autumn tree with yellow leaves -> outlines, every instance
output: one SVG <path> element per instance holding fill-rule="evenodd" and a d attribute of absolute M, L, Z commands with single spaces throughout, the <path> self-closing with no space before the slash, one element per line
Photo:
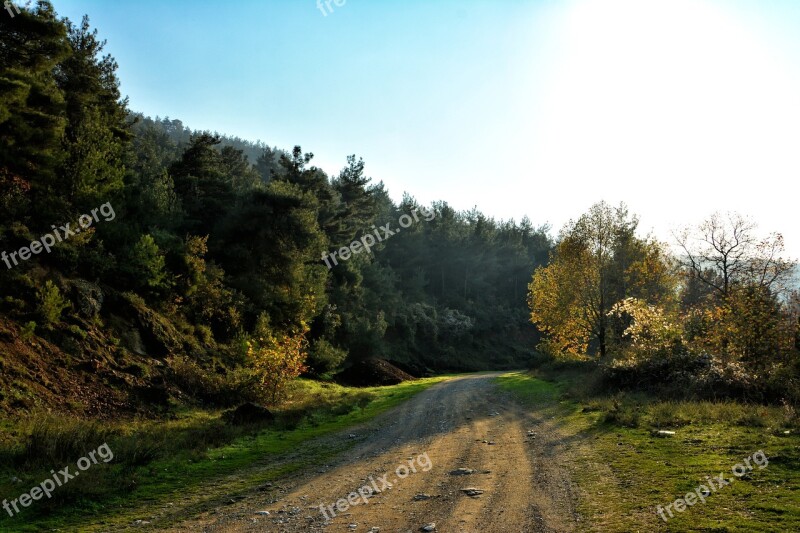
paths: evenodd
<path fill-rule="evenodd" d="M 670 383 L 680 390 L 693 390 L 714 398 L 721 394 L 776 401 L 791 398 L 800 402 L 800 312 L 797 293 L 790 293 L 795 262 L 783 258 L 783 238 L 778 234 L 758 236 L 755 223 L 738 214 L 715 215 L 697 226 L 676 234 L 680 252 L 674 257 L 656 240 L 636 236 L 637 220 L 622 206 L 615 208 L 601 202 L 562 230 L 547 266 L 537 269 L 529 286 L 530 317 L 544 335 L 539 349 L 555 356 L 575 358 L 598 357 L 605 376 L 614 386 L 655 387 Z"/>
<path fill-rule="evenodd" d="M 608 314 L 618 302 L 630 297 L 643 298 L 653 302 L 666 303 L 675 293 L 675 278 L 671 261 L 661 245 L 653 239 L 636 236 L 638 219 L 630 214 L 624 204 L 616 208 L 602 202 L 592 206 L 588 212 L 575 221 L 570 221 L 561 232 L 548 266 L 537 269 L 530 284 L 528 301 L 531 311 L 531 320 L 546 336 L 538 348 L 554 355 L 580 358 L 593 351 L 601 360 L 607 356 L 615 335 Z"/>

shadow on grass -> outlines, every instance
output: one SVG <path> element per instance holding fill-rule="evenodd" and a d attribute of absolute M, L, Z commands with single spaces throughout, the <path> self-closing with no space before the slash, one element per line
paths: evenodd
<path fill-rule="evenodd" d="M 37 501 L 14 517 L 0 516 L 0 531 L 35 531 L 63 527 L 71 528 L 99 517 L 113 519 L 116 515 L 134 512 L 138 506 L 169 500 L 177 494 L 206 494 L 211 483 L 241 491 L 248 481 L 247 473 L 239 483 L 228 479 L 236 472 L 257 464 L 266 465 L 255 476 L 264 480 L 301 467 L 304 459 L 299 458 L 297 464 L 271 466 L 270 461 L 279 454 L 296 449 L 303 442 L 373 416 L 433 384 L 437 380 L 424 380 L 380 389 L 354 390 L 336 385 L 300 380 L 286 403 L 274 411 L 274 422 L 239 425 L 224 423 L 221 411 L 189 410 L 175 414 L 168 420 L 133 420 L 110 423 L 39 414 L 15 427 L 16 437 L 4 439 L 0 446 L 0 500 L 17 498 L 51 476 L 50 471 L 70 467 L 74 472 L 77 460 L 106 442 L 115 455 L 111 462 L 94 465 L 82 475 L 55 489 L 51 498 Z"/>

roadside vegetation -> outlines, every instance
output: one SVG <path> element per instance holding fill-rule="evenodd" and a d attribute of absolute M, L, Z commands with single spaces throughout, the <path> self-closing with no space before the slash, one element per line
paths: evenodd
<path fill-rule="evenodd" d="M 198 512 L 240 497 L 274 480 L 311 465 L 316 465 L 347 448 L 354 440 L 318 441 L 320 437 L 365 422 L 445 378 L 428 378 L 386 387 L 349 388 L 326 382 L 299 379 L 291 385 L 287 398 L 274 412 L 276 419 L 272 422 L 233 425 L 226 421 L 222 410 L 186 409 L 165 420 L 136 420 L 125 422 L 101 422 L 43 414 L 16 424 L 4 422 L 0 452 L 0 494 L 12 498 L 28 490 L 50 475 L 50 470 L 75 465 L 76 460 L 102 443 L 107 443 L 114 454 L 114 460 L 107 464 L 100 464 L 54 491 L 52 499 L 41 500 L 13 518 L 5 516 L 0 521 L 0 531 L 41 531 L 62 528 L 89 531 L 116 524 L 125 525 L 159 514 L 161 525 L 169 521 L 172 502 L 180 501 L 182 510 Z"/>
<path fill-rule="evenodd" d="M 623 205 L 615 208 L 602 201 L 563 228 L 547 265 L 536 269 L 528 290 L 532 322 L 545 334 L 539 345 L 540 352 L 556 361 L 593 361 L 608 390 L 622 389 L 655 392 L 664 397 L 695 399 L 731 398 L 800 407 L 800 297 L 795 262 L 784 258 L 783 239 L 779 233 L 761 234 L 754 221 L 735 213 L 715 214 L 696 227 L 688 227 L 675 236 L 675 248 L 638 233 L 638 218 Z"/>
<path fill-rule="evenodd" d="M 575 440 L 563 452 L 575 458 L 571 466 L 580 490 L 581 509 L 587 530 L 630 531 L 658 528 L 677 531 L 791 531 L 800 529 L 800 501 L 796 489 L 800 477 L 800 294 L 797 290 L 796 262 L 783 257 L 783 239 L 779 233 L 761 234 L 754 221 L 735 213 L 713 214 L 702 223 L 675 233 L 674 247 L 638 233 L 638 218 L 623 205 L 615 208 L 602 201 L 562 229 L 546 266 L 538 267 L 528 288 L 532 322 L 543 332 L 533 375 L 505 376 L 500 382 L 535 408 L 548 410 L 562 419 L 566 433 Z M 720 473 L 732 479 L 731 469 L 761 450 L 770 459 L 767 467 L 752 471 L 707 496 L 706 502 L 659 516 L 657 506 L 664 508 Z"/>
<path fill-rule="evenodd" d="M 783 406 L 767 406 L 734 400 L 704 401 L 664 400 L 648 393 L 608 392 L 592 384 L 595 371 L 590 363 L 550 366 L 531 373 L 511 373 L 497 379 L 502 388 L 513 393 L 536 414 L 558 417 L 564 443 L 558 450 L 559 456 L 568 458 L 566 463 L 578 488 L 580 521 L 577 529 L 583 531 L 621 532 L 639 531 L 707 531 L 712 532 L 795 531 L 800 529 L 800 420 L 794 410 Z M 706 503 L 697 503 L 664 522 L 657 513 L 657 506 L 667 506 L 720 473 L 732 479 L 731 468 L 762 449 L 770 461 L 764 469 L 758 468 L 707 496 Z M 674 431 L 674 435 L 668 433 L 659 436 L 658 431 Z"/>

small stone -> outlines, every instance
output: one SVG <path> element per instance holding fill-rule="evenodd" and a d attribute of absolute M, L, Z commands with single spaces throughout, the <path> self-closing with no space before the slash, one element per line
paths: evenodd
<path fill-rule="evenodd" d="M 457 469 L 450 472 L 450 475 L 457 476 L 466 475 L 470 475 L 474 473 L 475 471 L 471 469 L 462 467 Z"/>
<path fill-rule="evenodd" d="M 414 501 L 422 501 L 430 499 L 431 497 L 430 495 L 423 493 L 418 493 L 420 494 L 416 494 L 413 498 Z"/>
<path fill-rule="evenodd" d="M 436 531 L 436 524 L 434 523 L 430 523 L 420 527 L 421 531 L 427 532 L 431 532 Z"/>
<path fill-rule="evenodd" d="M 263 511 L 257 511 L 253 514 L 259 515 L 263 515 L 266 516 L 270 515 L 270 512 L 265 510 L 261 510 Z"/>
<path fill-rule="evenodd" d="M 654 436 L 661 437 L 668 437 L 673 436 L 677 433 L 675 431 L 659 430 L 655 431 L 651 434 Z"/>
<path fill-rule="evenodd" d="M 475 497 L 479 496 L 485 492 L 483 489 L 481 489 L 473 487 L 466 487 L 468 488 L 461 489 L 463 493 L 471 497 Z"/>

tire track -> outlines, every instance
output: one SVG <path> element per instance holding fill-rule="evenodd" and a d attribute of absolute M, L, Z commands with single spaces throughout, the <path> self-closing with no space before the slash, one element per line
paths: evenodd
<path fill-rule="evenodd" d="M 361 428 L 348 430 L 365 439 L 326 467 L 282 482 L 286 489 L 274 502 L 275 494 L 255 494 L 238 503 L 204 514 L 169 531 L 242 532 L 258 531 L 299 532 L 348 531 L 415 532 L 428 523 L 436 523 L 436 531 L 476 533 L 543 532 L 573 531 L 576 519 L 570 479 L 556 461 L 562 449 L 556 425 L 531 416 L 491 383 L 495 374 L 480 374 L 456 378 L 436 385 Z M 340 511 L 335 506 L 366 485 L 379 488 L 379 492 Z M 473 486 L 484 492 L 470 497 L 462 491 Z M 416 468 L 403 478 L 399 465 Z M 458 468 L 473 470 L 465 475 L 452 475 Z M 537 432 L 535 443 L 527 437 L 529 429 Z M 319 505 L 328 508 L 324 514 Z"/>

